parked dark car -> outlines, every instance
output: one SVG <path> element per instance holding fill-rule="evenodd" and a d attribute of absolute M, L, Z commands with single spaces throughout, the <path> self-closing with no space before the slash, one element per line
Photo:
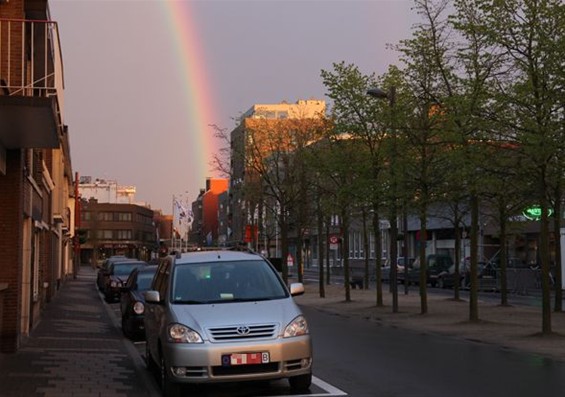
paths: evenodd
<path fill-rule="evenodd" d="M 127 260 L 125 261 L 112 263 L 109 267 L 107 272 L 107 276 L 103 292 L 105 299 L 108 303 L 119 301 L 122 286 L 126 283 L 128 277 L 135 268 L 146 266 L 147 262 L 136 260 L 138 261 Z"/>
<path fill-rule="evenodd" d="M 484 262 L 478 262 L 477 273 L 477 278 L 479 282 L 479 289 L 488 288 L 493 286 L 492 280 L 496 279 L 496 273 L 492 267 Z M 439 288 L 453 288 L 456 282 L 455 267 L 454 263 L 448 270 L 443 272 L 438 275 L 437 284 Z M 470 261 L 467 258 L 460 263 L 459 274 L 460 287 L 469 289 L 471 281 Z"/>
<path fill-rule="evenodd" d="M 126 260 L 135 260 L 127 257 L 123 255 L 114 255 L 107 258 L 102 262 L 98 268 L 97 277 L 97 286 L 100 291 L 103 291 L 105 287 L 106 281 L 108 274 L 108 269 L 111 264 L 115 262 L 120 262 Z"/>
<path fill-rule="evenodd" d="M 454 264 L 452 259 L 449 255 L 431 254 L 426 257 L 427 266 L 426 269 L 426 282 L 434 288 L 438 283 L 438 276 L 443 273 L 448 272 L 450 267 Z M 417 257 L 409 268 L 408 273 L 408 280 L 405 279 L 406 272 L 402 271 L 398 274 L 398 280 L 402 283 L 408 282 L 414 284 L 420 284 L 420 261 Z"/>
<path fill-rule="evenodd" d="M 120 305 L 122 330 L 125 336 L 131 339 L 144 339 L 145 335 L 144 319 L 145 303 L 145 298 L 143 293 L 149 289 L 155 273 L 157 269 L 158 265 L 150 265 L 134 269 L 129 276 L 125 285 L 121 289 Z"/>

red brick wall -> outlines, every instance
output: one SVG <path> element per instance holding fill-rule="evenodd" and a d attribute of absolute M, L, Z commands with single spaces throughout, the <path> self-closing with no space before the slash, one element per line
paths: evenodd
<path fill-rule="evenodd" d="M 7 155 L 7 172 L 5 176 L 0 176 L 0 253 L 0 282 L 8 283 L 8 288 L 4 293 L 3 306 L 0 334 L 0 352 L 9 352 L 17 350 L 20 331 L 19 321 L 22 256 L 23 213 L 22 204 L 23 166 L 23 153 L 19 150 L 8 150 Z"/>
<path fill-rule="evenodd" d="M 0 77 L 6 81 L 10 80 L 12 85 L 21 83 L 22 75 L 20 77 L 22 53 L 21 44 L 22 32 L 23 32 L 21 24 L 12 24 L 10 30 L 10 39 L 12 44 L 10 47 L 11 76 L 7 76 L 8 66 L 8 60 L 7 45 L 2 45 L 2 65 L 0 65 Z M 25 19 L 24 6 L 24 0 L 11 0 L 7 3 L 0 5 L 0 17 L 7 19 Z M 8 25 L 3 23 L 2 30 L 2 40 L 3 42 L 8 40 Z M 14 63 L 15 60 L 20 63 Z"/>

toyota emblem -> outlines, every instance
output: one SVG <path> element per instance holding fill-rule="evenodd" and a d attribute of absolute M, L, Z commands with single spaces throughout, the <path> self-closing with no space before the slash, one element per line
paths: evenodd
<path fill-rule="evenodd" d="M 236 330 L 237 334 L 242 335 L 248 335 L 250 332 L 250 328 L 247 326 L 238 326 Z"/>

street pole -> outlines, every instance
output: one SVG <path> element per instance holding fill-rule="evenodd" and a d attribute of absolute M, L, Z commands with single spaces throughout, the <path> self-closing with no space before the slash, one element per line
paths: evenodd
<path fill-rule="evenodd" d="M 390 239 L 389 243 L 390 247 L 390 278 L 392 297 L 392 309 L 393 313 L 398 313 L 398 289 L 397 280 L 398 244 L 398 219 L 397 196 L 396 166 L 397 140 L 395 129 L 395 117 L 396 87 L 392 85 L 387 93 L 379 88 L 368 89 L 367 94 L 372 97 L 379 99 L 389 99 L 390 121 L 390 127 L 392 131 L 392 154 L 390 164 L 391 190 L 392 194 L 390 205 Z"/>

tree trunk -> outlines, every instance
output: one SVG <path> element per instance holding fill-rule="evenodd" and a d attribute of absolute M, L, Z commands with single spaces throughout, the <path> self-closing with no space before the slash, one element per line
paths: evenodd
<path fill-rule="evenodd" d="M 549 264 L 550 260 L 549 253 L 549 231 L 548 208 L 548 202 L 544 195 L 543 195 L 541 207 L 541 222 L 540 245 L 540 250 L 541 270 L 542 292 L 542 334 L 547 335 L 552 334 L 551 313 L 551 289 L 549 281 Z"/>
<path fill-rule="evenodd" d="M 459 218 L 457 214 L 455 225 L 455 272 L 454 295 L 454 300 L 458 301 L 460 300 L 461 270 L 460 266 L 461 260 L 461 232 L 459 228 Z"/>
<path fill-rule="evenodd" d="M 375 251 L 376 267 L 375 271 L 376 275 L 376 307 L 383 307 L 384 305 L 383 301 L 382 284 L 382 275 L 381 271 L 382 267 L 382 247 L 381 234 L 379 214 L 378 209 L 378 205 L 374 204 L 373 207 L 373 227 L 375 238 Z"/>
<path fill-rule="evenodd" d="M 363 208 L 362 213 L 363 232 L 364 254 L 364 289 L 369 289 L 369 245 L 367 225 L 367 214 L 365 208 Z"/>
<path fill-rule="evenodd" d="M 344 208 L 341 215 L 342 225 L 342 234 L 341 253 L 343 261 L 344 280 L 345 294 L 345 302 L 351 302 L 350 285 L 350 278 L 349 255 L 349 233 L 348 208 Z"/>
<path fill-rule="evenodd" d="M 419 250 L 420 272 L 420 284 L 419 288 L 421 309 L 421 314 L 425 314 L 428 312 L 427 291 L 427 260 L 426 256 L 427 234 L 426 226 L 427 218 L 427 208 L 424 204 L 420 209 L 420 231 Z M 404 282 L 408 282 L 407 278 Z"/>
<path fill-rule="evenodd" d="M 326 285 L 330 285 L 331 274 L 330 257 L 330 245 L 326 243 L 325 245 L 326 249 Z M 326 228 L 325 240 L 326 242 L 330 235 L 330 220 L 326 218 Z"/>
<path fill-rule="evenodd" d="M 470 259 L 470 277 L 469 310 L 469 322 L 479 322 L 478 303 L 478 284 L 477 286 L 478 279 L 477 275 L 478 263 L 478 249 L 479 227 L 479 200 L 477 194 L 473 192 L 471 195 L 471 236 Z"/>
<path fill-rule="evenodd" d="M 562 279 L 561 248 L 561 217 L 562 211 L 561 190 L 560 185 L 557 189 L 554 208 L 554 233 L 555 249 L 554 280 L 555 302 L 554 311 L 559 312 L 563 311 L 562 302 L 563 298 Z"/>
<path fill-rule="evenodd" d="M 507 277 L 507 265 L 508 261 L 507 254 L 508 249 L 507 245 L 506 218 L 506 211 L 503 209 L 501 209 L 500 214 L 500 261 L 501 267 L 500 271 L 501 285 L 501 306 L 508 306 Z"/>
<path fill-rule="evenodd" d="M 318 247 L 318 259 L 319 281 L 319 295 L 321 298 L 325 298 L 324 268 L 324 243 L 325 239 L 323 233 L 323 216 L 321 210 L 319 195 L 318 194 L 317 207 L 317 225 Z"/>
<path fill-rule="evenodd" d="M 279 220 L 280 231 L 281 245 L 281 253 L 282 275 L 285 284 L 288 284 L 288 267 L 287 260 L 289 251 L 288 242 L 288 226 L 284 212 L 285 209 L 281 207 L 281 214 Z"/>
<path fill-rule="evenodd" d="M 303 274 L 304 266 L 303 249 L 304 239 L 303 237 L 302 230 L 298 230 L 296 252 L 296 261 L 295 265 L 297 270 L 298 276 L 298 280 L 299 282 L 303 282 Z"/>

